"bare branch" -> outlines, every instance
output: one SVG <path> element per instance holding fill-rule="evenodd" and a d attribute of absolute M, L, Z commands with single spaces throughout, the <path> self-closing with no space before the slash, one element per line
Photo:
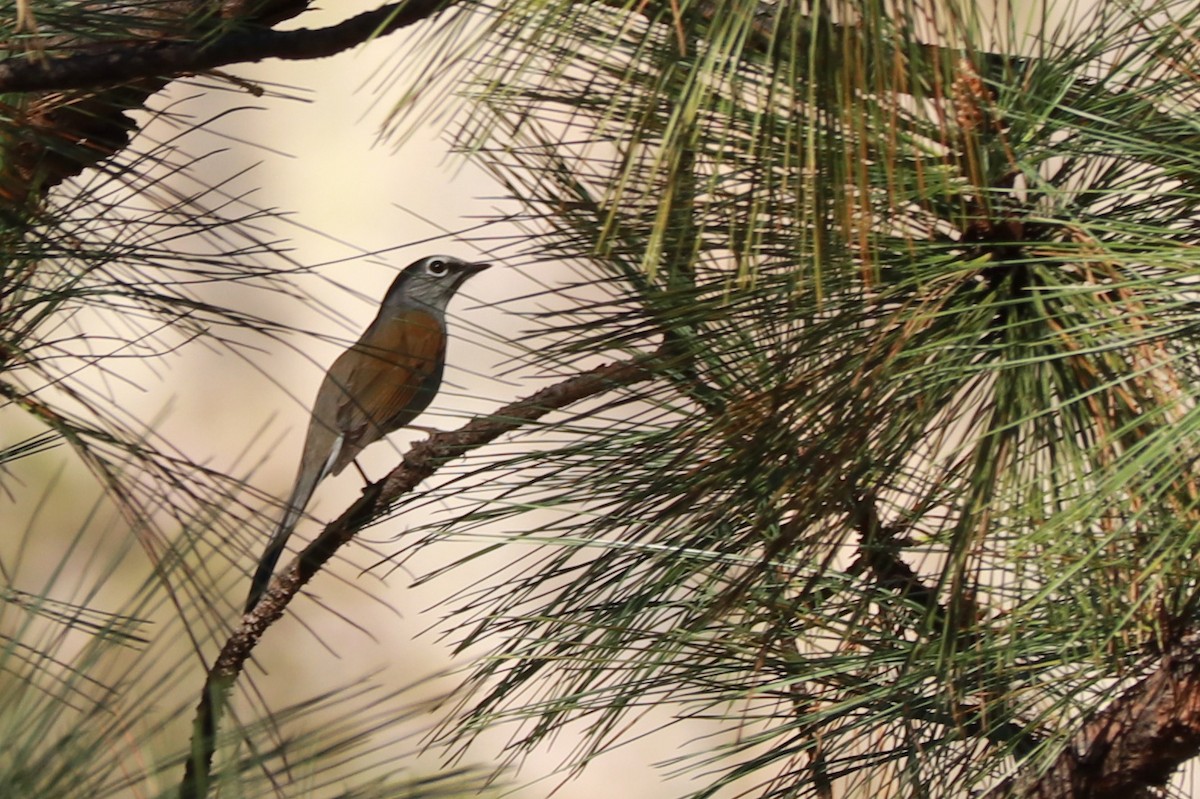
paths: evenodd
<path fill-rule="evenodd" d="M 397 499 L 409 493 L 445 463 L 482 446 L 550 412 L 613 389 L 654 378 L 655 370 L 665 366 L 659 352 L 643 357 L 607 364 L 543 389 L 525 399 L 510 404 L 485 417 L 476 418 L 458 430 L 436 433 L 412 446 L 399 465 L 384 478 L 366 488 L 362 496 L 331 524 L 277 576 L 254 610 L 243 617 L 242 624 L 227 641 L 209 671 L 193 725 L 191 754 L 180 788 L 181 799 L 200 799 L 207 794 L 217 729 L 229 693 L 262 635 L 283 613 L 290 601 L 324 564 L 366 524 L 382 515 Z"/>

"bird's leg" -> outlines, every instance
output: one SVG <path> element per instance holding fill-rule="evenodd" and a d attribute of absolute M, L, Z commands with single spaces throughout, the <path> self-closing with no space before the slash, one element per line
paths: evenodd
<path fill-rule="evenodd" d="M 362 468 L 357 459 L 351 461 L 360 475 L 364 483 L 364 492 L 373 483 Z"/>

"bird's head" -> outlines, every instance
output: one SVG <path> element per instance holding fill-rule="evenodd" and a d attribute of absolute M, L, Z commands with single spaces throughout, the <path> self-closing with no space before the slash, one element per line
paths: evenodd
<path fill-rule="evenodd" d="M 451 256 L 441 255 L 432 255 L 416 261 L 405 268 L 396 278 L 385 296 L 384 305 L 400 305 L 413 301 L 443 310 L 453 295 L 468 278 L 488 268 L 491 264 L 467 262 Z"/>

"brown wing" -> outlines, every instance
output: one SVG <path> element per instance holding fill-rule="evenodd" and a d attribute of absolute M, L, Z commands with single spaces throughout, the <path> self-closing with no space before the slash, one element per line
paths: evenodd
<path fill-rule="evenodd" d="M 331 470 L 335 475 L 352 461 L 362 449 L 391 432 L 411 422 L 428 405 L 439 385 L 445 350 L 445 334 L 439 319 L 426 310 L 410 309 L 375 321 L 359 341 L 339 357 L 330 368 L 319 394 L 336 398 L 336 424 L 344 439 Z"/>

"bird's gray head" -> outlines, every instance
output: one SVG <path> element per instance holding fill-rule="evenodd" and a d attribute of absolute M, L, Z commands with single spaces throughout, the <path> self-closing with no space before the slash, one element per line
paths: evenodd
<path fill-rule="evenodd" d="M 385 296 L 384 305 L 401 305 L 414 301 L 443 310 L 456 291 L 467 279 L 490 266 L 486 263 L 470 263 L 447 255 L 433 255 L 421 259 L 407 266 L 395 280 Z"/>

